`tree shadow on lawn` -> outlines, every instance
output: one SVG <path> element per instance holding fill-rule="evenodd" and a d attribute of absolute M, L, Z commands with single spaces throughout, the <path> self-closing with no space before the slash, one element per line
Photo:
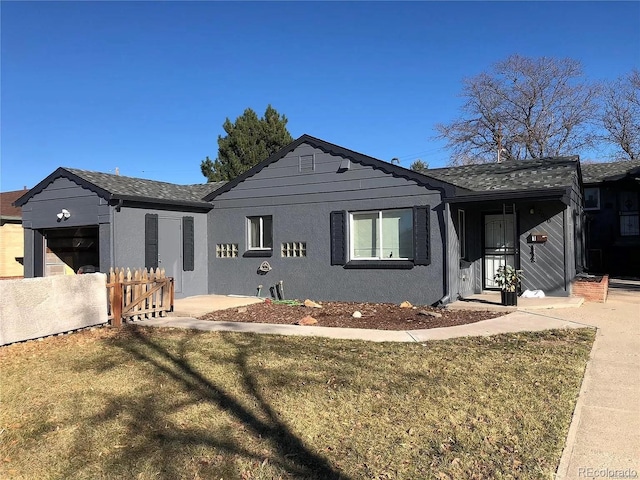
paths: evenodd
<path fill-rule="evenodd" d="M 130 327 L 125 334 L 114 339 L 112 344 L 130 355 L 134 361 L 144 365 L 143 370 L 152 370 L 157 382 L 175 382 L 170 391 L 176 393 L 175 398 L 166 399 L 167 393 L 149 392 L 111 396 L 100 412 L 88 419 L 87 428 L 75 435 L 74 448 L 78 460 L 101 456 L 96 450 L 105 447 L 105 441 L 96 439 L 106 423 L 116 422 L 127 431 L 113 442 L 126 440 L 127 445 L 106 445 L 109 453 L 96 461 L 102 465 L 102 475 L 127 476 L 144 471 L 150 476 L 170 479 L 183 478 L 187 472 L 196 478 L 200 475 L 230 478 L 261 478 L 258 474 L 247 477 L 246 467 L 239 471 L 238 459 L 244 459 L 244 465 L 254 465 L 257 470 L 268 461 L 284 475 L 300 478 L 335 479 L 348 479 L 325 458 L 310 449 L 280 417 L 261 392 L 254 369 L 249 366 L 252 350 L 261 347 L 263 340 L 260 336 L 246 336 L 241 339 L 225 334 L 220 336 L 235 350 L 232 356 L 211 354 L 208 361 L 229 365 L 239 376 L 239 383 L 246 399 L 238 398 L 223 384 L 201 372 L 187 359 L 192 339 L 202 332 L 186 332 L 177 344 L 177 353 L 172 353 L 175 343 L 163 345 L 162 338 L 157 339 L 142 328 Z M 206 405 L 222 410 L 230 421 L 213 429 L 198 426 L 197 419 L 188 419 L 183 423 L 178 420 L 183 409 L 198 409 Z M 259 439 L 254 448 L 246 447 L 234 438 L 245 433 Z M 65 476 L 71 476 L 84 466 L 72 459 Z M 107 369 L 95 362 L 89 367 L 101 373 Z M 204 415 L 217 414 L 209 410 L 205 410 Z M 159 391 L 163 386 L 155 383 Z M 184 455 L 194 454 L 190 459 Z"/>

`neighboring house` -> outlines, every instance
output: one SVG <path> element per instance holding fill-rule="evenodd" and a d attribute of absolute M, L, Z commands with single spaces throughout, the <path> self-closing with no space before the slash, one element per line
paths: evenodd
<path fill-rule="evenodd" d="M 394 302 L 405 300 L 418 304 L 445 303 L 484 289 L 494 288 L 493 275 L 500 264 L 508 263 L 525 270 L 524 288 L 541 289 L 550 294 L 568 295 L 570 281 L 583 266 L 582 197 L 580 166 L 577 157 L 546 159 L 430 170 L 422 174 L 304 135 L 233 181 L 220 185 L 181 186 L 69 169 L 59 169 L 17 202 L 23 206 L 27 248 L 25 271 L 27 276 L 47 274 L 44 260 L 36 256 L 48 239 L 64 234 L 55 216 L 65 207 L 72 215 L 62 223 L 78 218 L 72 226 L 93 229 L 92 237 L 99 245 L 96 261 L 103 272 L 111 266 L 148 266 L 157 247 L 161 260 L 172 254 L 178 268 L 166 270 L 182 282 L 182 294 L 210 293 L 255 295 L 260 287 L 267 295 L 270 287 L 282 281 L 286 298 Z M 176 234 L 184 216 L 195 218 L 193 236 Z M 197 279 L 184 266 L 191 266 L 190 244 L 194 244 Z M 157 229 L 164 221 L 176 226 Z M 93 213 L 80 215 L 91 204 Z M 150 190 L 141 195 L 143 184 Z"/>
<path fill-rule="evenodd" d="M 150 268 L 165 268 L 167 275 L 174 277 L 176 297 L 207 293 L 207 213 L 213 206 L 200 200 L 208 193 L 217 188 L 221 184 L 210 184 L 186 186 L 69 168 L 59 168 L 14 203 L 22 207 L 25 251 L 25 277 L 33 277 L 75 273 L 82 266 L 91 265 L 106 273 L 111 267 Z"/>
<path fill-rule="evenodd" d="M 23 259 L 24 253 L 23 243 L 22 214 L 20 208 L 11 204 L 27 192 L 24 190 L 12 191 L 0 193 L 0 278 L 18 278 L 23 276 Z"/>
<path fill-rule="evenodd" d="M 640 160 L 587 164 L 583 165 L 583 176 L 588 250 L 587 254 L 589 270 L 598 273 L 608 273 L 614 275 L 640 276 Z"/>

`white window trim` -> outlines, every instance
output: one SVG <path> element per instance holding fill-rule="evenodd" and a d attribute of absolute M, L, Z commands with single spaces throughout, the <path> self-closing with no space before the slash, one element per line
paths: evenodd
<path fill-rule="evenodd" d="M 273 247 L 264 247 L 264 218 L 270 215 L 264 215 L 262 216 L 255 216 L 247 217 L 247 250 L 260 251 L 271 251 Z M 251 245 L 251 220 L 256 218 L 259 219 L 259 238 L 260 246 L 258 247 Z"/>
<path fill-rule="evenodd" d="M 350 260 L 359 261 L 366 261 L 370 260 L 375 261 L 402 261 L 413 260 L 413 257 L 396 257 L 390 258 L 386 257 L 382 257 L 383 244 L 384 242 L 382 232 L 382 215 L 383 211 L 411 210 L 410 208 L 397 208 L 399 209 L 376 210 L 349 212 L 349 229 L 348 233 L 349 237 L 349 256 Z M 381 256 L 375 257 L 355 257 L 354 252 L 354 235 L 353 216 L 360 214 L 370 214 L 373 213 L 378 213 L 378 232 L 380 244 L 377 250 Z M 416 235 L 414 234 L 412 225 L 412 235 Z"/>
<path fill-rule="evenodd" d="M 595 207 L 587 207 L 586 204 L 586 193 L 585 196 L 585 205 L 584 210 L 587 211 L 593 211 L 600 210 L 600 188 L 598 187 L 585 187 L 585 190 L 590 189 L 594 189 L 597 193 L 597 206 Z"/>
<path fill-rule="evenodd" d="M 458 223 L 459 245 L 460 258 L 465 259 L 466 257 L 466 215 L 465 210 L 459 208 L 458 213 Z"/>

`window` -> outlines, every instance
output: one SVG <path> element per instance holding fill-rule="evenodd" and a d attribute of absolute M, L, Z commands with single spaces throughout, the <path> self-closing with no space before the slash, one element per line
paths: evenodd
<path fill-rule="evenodd" d="M 584 188 L 584 200 L 585 210 L 600 210 L 600 193 L 599 188 L 592 187 L 590 188 Z"/>
<path fill-rule="evenodd" d="M 356 260 L 413 260 L 413 213 L 411 209 L 392 210 L 352 213 L 350 217 L 350 230 L 351 234 L 350 258 Z"/>
<path fill-rule="evenodd" d="M 465 210 L 458 210 L 458 234 L 459 238 L 460 258 L 466 258 L 466 229 Z"/>
<path fill-rule="evenodd" d="M 330 215 L 331 265 L 347 268 L 386 269 L 410 269 L 416 266 L 426 266 L 431 264 L 430 228 L 431 222 L 430 217 L 431 209 L 429 205 L 419 205 L 409 209 L 366 212 L 331 211 Z M 357 257 L 353 250 L 357 247 L 359 255 L 376 255 L 369 257 L 363 256 Z"/>
<path fill-rule="evenodd" d="M 261 216 L 257 217 L 248 217 L 248 246 L 249 250 L 271 250 L 273 247 L 272 224 L 272 216 Z"/>
<path fill-rule="evenodd" d="M 216 258 L 238 258 L 238 244 L 225 243 L 227 244 L 216 244 Z"/>
<path fill-rule="evenodd" d="M 624 192 L 620 192 L 620 205 L 619 209 L 620 227 L 620 236 L 636 236 L 640 235 L 640 222 L 638 194 L 639 193 L 626 191 Z"/>
<path fill-rule="evenodd" d="M 281 246 L 281 257 L 306 257 L 306 242 L 284 242 Z"/>

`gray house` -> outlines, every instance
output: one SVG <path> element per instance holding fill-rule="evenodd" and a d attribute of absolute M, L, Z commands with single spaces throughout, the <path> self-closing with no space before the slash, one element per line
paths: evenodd
<path fill-rule="evenodd" d="M 167 275 L 174 277 L 176 297 L 207 293 L 207 214 L 213 205 L 201 200 L 204 196 L 217 188 L 221 184 L 190 185 L 186 186 L 68 168 L 59 168 L 14 203 L 22 207 L 25 248 L 24 277 L 32 277 L 76 273 L 80 267 L 91 265 L 106 273 L 111 267 L 150 268 L 165 268 Z"/>
<path fill-rule="evenodd" d="M 25 220 L 25 276 L 48 275 L 45 248 L 52 250 L 48 238 L 77 238 L 70 247 L 78 257 L 73 266 L 90 260 L 75 250 L 89 244 L 77 241 L 88 237 L 94 243 L 91 260 L 104 272 L 111 266 L 151 266 L 155 260 L 179 281 L 182 296 L 204 293 L 255 295 L 260 288 L 263 295 L 282 281 L 285 297 L 361 301 L 410 301 L 417 304 L 443 303 L 493 287 L 493 274 L 500 264 L 508 263 L 525 270 L 525 288 L 543 289 L 548 294 L 568 295 L 570 281 L 583 266 L 582 193 L 580 166 L 577 157 L 545 159 L 429 170 L 425 175 L 305 135 L 227 184 L 182 186 L 68 169 L 59 169 L 19 200 Z M 57 221 L 63 208 L 71 217 Z"/>

